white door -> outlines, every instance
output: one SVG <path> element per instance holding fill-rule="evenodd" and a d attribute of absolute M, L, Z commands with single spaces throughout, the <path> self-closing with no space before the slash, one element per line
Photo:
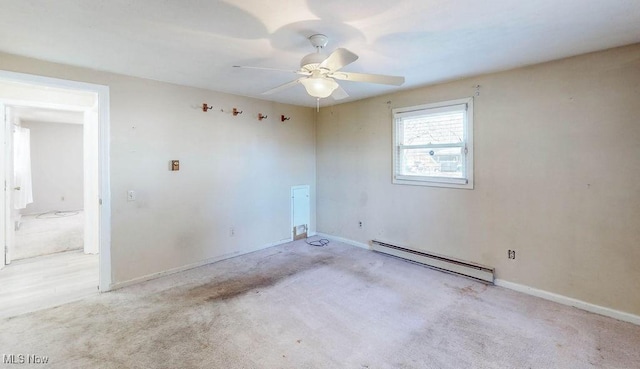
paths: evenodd
<path fill-rule="evenodd" d="M 292 232 L 294 240 L 308 237 L 308 232 L 310 220 L 310 206 L 309 185 L 303 185 L 301 186 L 295 186 L 291 188 L 292 206 Z"/>
<path fill-rule="evenodd" d="M 6 181 L 4 184 L 4 191 L 0 201 L 1 205 L 0 218 L 0 237 L 2 249 L 2 261 L 0 265 L 0 269 L 4 268 L 4 267 L 7 262 L 6 223 L 6 218 L 7 200 L 8 198 Z M 2 150 L 0 150 L 0 172 L 3 178 L 6 178 L 6 156 L 7 152 L 6 145 L 4 144 L 7 138 L 9 125 L 8 118 L 6 112 L 6 108 L 4 104 L 0 103 L 0 118 L 2 122 L 1 136 L 0 143 L 2 143 Z"/>
<path fill-rule="evenodd" d="M 84 112 L 84 123 L 83 127 L 84 143 L 83 153 L 84 157 L 84 202 L 83 200 L 85 214 L 84 237 L 84 252 L 87 254 L 98 254 L 99 252 L 99 184 L 99 156 L 98 145 L 99 139 L 98 132 L 99 118 L 97 109 L 91 109 Z"/>
<path fill-rule="evenodd" d="M 21 189 L 15 186 L 14 181 L 14 126 L 10 108 L 5 105 L 0 105 L 0 109 L 3 111 L 4 123 L 3 130 L 2 171 L 4 179 L 4 188 L 5 188 L 2 205 L 2 222 L 4 253 L 4 265 L 10 264 L 12 260 L 12 255 L 15 244 L 15 230 L 18 212 L 14 207 L 14 192 Z"/>

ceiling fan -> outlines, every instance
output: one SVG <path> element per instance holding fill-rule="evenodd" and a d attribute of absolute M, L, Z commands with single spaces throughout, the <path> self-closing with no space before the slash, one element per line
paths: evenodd
<path fill-rule="evenodd" d="M 243 66 L 233 66 L 239 68 L 255 69 L 296 73 L 305 76 L 262 93 L 266 95 L 276 93 L 301 83 L 309 95 L 318 99 L 330 96 L 337 100 L 343 99 L 349 96 L 346 92 L 335 80 L 340 80 L 400 86 L 405 82 L 404 77 L 373 74 L 342 72 L 341 69 L 357 60 L 358 56 L 347 49 L 339 48 L 327 56 L 320 51 L 328 44 L 328 36 L 321 34 L 314 34 L 308 38 L 312 45 L 316 48 L 316 52 L 304 56 L 301 61 L 299 70 L 294 71 L 270 68 Z"/>

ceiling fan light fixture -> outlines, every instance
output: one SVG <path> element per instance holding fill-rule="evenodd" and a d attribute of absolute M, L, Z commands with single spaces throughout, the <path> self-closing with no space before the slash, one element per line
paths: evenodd
<path fill-rule="evenodd" d="M 300 80 L 302 81 L 299 81 L 303 84 L 308 94 L 314 97 L 319 98 L 325 98 L 330 96 L 339 86 L 337 82 L 330 78 L 322 77 L 311 77 Z"/>

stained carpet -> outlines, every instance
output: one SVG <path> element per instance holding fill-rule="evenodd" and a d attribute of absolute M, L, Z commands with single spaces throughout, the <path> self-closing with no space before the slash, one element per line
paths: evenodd
<path fill-rule="evenodd" d="M 640 327 L 501 288 L 481 284 L 387 256 L 335 242 L 323 247 L 315 247 L 296 241 L 57 307 L 0 321 L 0 346 L 2 354 L 47 356 L 48 368 L 453 368 L 640 368 Z"/>

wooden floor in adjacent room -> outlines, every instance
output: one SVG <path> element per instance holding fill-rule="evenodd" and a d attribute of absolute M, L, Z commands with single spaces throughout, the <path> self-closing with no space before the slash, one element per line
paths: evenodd
<path fill-rule="evenodd" d="M 59 305 L 86 297 L 98 293 L 98 255 L 84 254 L 82 249 L 15 261 L 0 271 L 0 319 Z"/>

